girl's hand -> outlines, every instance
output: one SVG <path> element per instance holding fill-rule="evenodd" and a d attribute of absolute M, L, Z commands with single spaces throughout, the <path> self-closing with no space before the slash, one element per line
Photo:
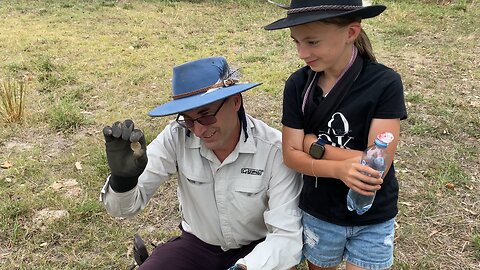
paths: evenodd
<path fill-rule="evenodd" d="M 363 195 L 369 196 L 373 196 L 375 191 L 379 190 L 383 181 L 379 172 L 367 166 L 360 164 L 360 157 L 356 157 L 342 161 L 341 162 L 341 170 L 339 170 L 339 175 L 338 179 L 342 180 L 346 186 L 359 193 Z"/>

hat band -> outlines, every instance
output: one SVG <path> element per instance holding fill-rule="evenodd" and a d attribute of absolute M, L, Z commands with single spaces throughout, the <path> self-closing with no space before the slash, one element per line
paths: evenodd
<path fill-rule="evenodd" d="M 297 8 L 290 9 L 287 11 L 287 15 L 302 13 L 307 12 L 333 10 L 331 11 L 338 10 L 344 11 L 353 10 L 359 8 L 363 7 L 362 6 L 352 5 L 322 5 L 320 6 L 316 6 Z"/>
<path fill-rule="evenodd" d="M 238 82 L 238 80 L 230 79 L 226 79 L 228 80 L 223 80 L 219 82 L 212 85 L 208 86 L 189 92 L 176 95 L 175 95 L 171 98 L 175 99 L 178 99 L 195 95 L 201 93 L 206 92 L 211 89 L 233 85 Z"/>

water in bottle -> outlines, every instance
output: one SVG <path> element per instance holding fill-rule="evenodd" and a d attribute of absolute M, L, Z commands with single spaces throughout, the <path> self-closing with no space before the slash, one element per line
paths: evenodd
<path fill-rule="evenodd" d="M 388 145 L 393 139 L 393 134 L 387 132 L 379 134 L 375 140 L 375 143 L 364 151 L 361 159 L 361 163 L 374 169 L 380 172 L 382 177 L 387 165 L 386 162 L 388 159 L 386 150 Z M 370 209 L 374 201 L 375 195 L 369 196 L 362 195 L 350 189 L 347 195 L 347 204 L 348 210 L 352 211 L 356 211 L 359 216 L 363 214 Z"/>

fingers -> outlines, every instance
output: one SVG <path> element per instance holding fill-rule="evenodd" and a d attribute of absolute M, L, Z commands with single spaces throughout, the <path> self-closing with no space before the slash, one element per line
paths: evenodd
<path fill-rule="evenodd" d="M 378 171 L 370 167 L 365 165 L 360 165 L 362 166 L 360 170 L 364 173 L 362 174 L 368 175 L 375 178 L 381 178 L 382 175 L 381 172 Z"/>
<path fill-rule="evenodd" d="M 113 140 L 112 133 L 112 128 L 110 126 L 106 126 L 103 128 L 103 132 L 105 139 L 105 141 L 108 142 L 112 140 Z"/>
<path fill-rule="evenodd" d="M 115 138 L 119 138 L 121 137 L 122 129 L 122 123 L 118 121 L 112 124 L 112 136 Z"/>
<path fill-rule="evenodd" d="M 383 179 L 373 177 L 360 173 L 352 183 L 352 186 L 356 187 L 358 192 L 364 195 L 370 196 L 374 195 L 374 192 L 381 189 L 381 184 L 383 183 Z"/>
<path fill-rule="evenodd" d="M 141 149 L 146 149 L 146 142 L 145 137 L 142 131 L 138 129 L 134 129 L 134 121 L 128 119 L 123 122 L 118 121 L 112 124 L 112 126 L 105 126 L 103 129 L 103 133 L 107 141 L 110 141 L 114 139 L 121 139 L 126 141 L 130 141 L 132 143 L 137 143 L 137 142 L 141 145 Z"/>
<path fill-rule="evenodd" d="M 369 167 L 354 161 L 354 162 L 347 161 L 346 164 L 347 168 L 348 168 L 345 176 L 342 181 L 350 188 L 363 195 L 369 196 L 373 196 L 375 191 L 379 190 L 383 181 L 379 172 Z"/>
<path fill-rule="evenodd" d="M 135 156 L 139 157 L 144 155 L 146 151 L 146 143 L 144 135 L 142 131 L 137 129 L 134 129 L 131 133 L 129 140 L 131 143 L 131 147 L 134 152 Z"/>
<path fill-rule="evenodd" d="M 376 185 L 380 185 L 383 183 L 383 179 L 379 177 L 374 177 L 379 175 L 377 171 L 374 171 L 375 175 L 368 174 L 360 172 L 356 173 L 355 178 L 363 183 L 374 186 Z"/>
<path fill-rule="evenodd" d="M 132 132 L 134 128 L 134 124 L 132 120 L 128 119 L 123 122 L 123 123 L 119 121 L 114 122 L 111 127 L 105 127 L 104 130 L 104 135 L 107 136 L 106 133 L 110 136 L 114 138 L 121 139 L 127 141 L 128 141 Z"/>
<path fill-rule="evenodd" d="M 134 129 L 131 134 L 130 137 L 131 147 L 134 152 L 134 155 L 136 162 L 142 164 L 146 164 L 148 159 L 147 160 L 146 149 L 146 142 L 145 137 L 142 131 L 137 129 Z"/>
<path fill-rule="evenodd" d="M 122 139 L 126 141 L 129 140 L 131 134 L 134 128 L 134 124 L 132 120 L 128 119 L 124 121 L 121 127 L 122 131 Z"/>
<path fill-rule="evenodd" d="M 144 135 L 142 131 L 138 129 L 134 129 L 131 133 L 129 138 L 130 142 L 138 142 L 143 145 L 145 144 L 145 139 Z"/>
<path fill-rule="evenodd" d="M 375 195 L 376 190 L 371 191 L 359 188 L 356 186 L 352 186 L 351 189 L 362 195 L 367 196 L 371 196 Z"/>
<path fill-rule="evenodd" d="M 365 195 L 374 195 L 374 191 L 375 192 L 381 188 L 382 187 L 378 184 L 379 185 L 374 185 L 361 181 L 356 181 L 353 186 L 357 188 L 360 191 L 356 191 Z"/>

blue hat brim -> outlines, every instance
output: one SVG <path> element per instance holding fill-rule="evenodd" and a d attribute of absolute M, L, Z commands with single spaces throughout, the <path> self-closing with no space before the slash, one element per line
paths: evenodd
<path fill-rule="evenodd" d="M 245 91 L 262 84 L 260 83 L 249 83 L 245 84 L 237 84 L 226 87 L 222 87 L 210 90 L 204 93 L 199 94 L 183 98 L 173 100 L 159 106 L 155 108 L 148 113 L 149 116 L 154 117 L 166 116 L 183 112 L 201 107 L 214 102 Z"/>

